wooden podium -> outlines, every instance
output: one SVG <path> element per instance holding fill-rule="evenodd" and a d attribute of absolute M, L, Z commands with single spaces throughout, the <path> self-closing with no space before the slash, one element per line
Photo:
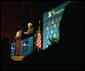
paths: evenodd
<path fill-rule="evenodd" d="M 16 51 L 15 55 L 18 56 L 20 56 L 20 51 L 21 39 L 22 30 L 20 30 L 16 32 L 15 41 L 16 39 Z"/>
<path fill-rule="evenodd" d="M 24 57 L 25 56 L 21 56 L 20 53 L 21 44 L 21 40 L 22 30 L 20 30 L 16 32 L 16 36 L 15 37 L 16 42 L 15 55 L 10 57 L 12 58 L 11 59 L 15 61 L 22 61 Z"/>

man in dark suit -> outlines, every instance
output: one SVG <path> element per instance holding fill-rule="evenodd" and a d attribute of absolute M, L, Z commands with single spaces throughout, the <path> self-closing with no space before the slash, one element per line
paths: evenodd
<path fill-rule="evenodd" d="M 24 33 L 24 34 L 28 34 L 27 35 L 31 33 L 33 33 L 33 27 L 32 23 L 28 23 L 27 28 L 28 26 L 28 30 L 25 32 Z"/>

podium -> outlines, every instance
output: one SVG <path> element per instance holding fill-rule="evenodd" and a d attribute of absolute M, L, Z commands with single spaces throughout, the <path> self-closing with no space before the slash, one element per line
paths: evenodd
<path fill-rule="evenodd" d="M 33 53 L 33 35 L 27 35 L 27 37 L 23 38 L 22 35 L 22 30 L 20 30 L 16 32 L 15 41 L 16 42 L 11 43 L 11 59 L 15 61 L 22 61 L 24 57 L 29 55 L 29 54 Z"/>
<path fill-rule="evenodd" d="M 15 52 L 14 50 L 11 56 L 11 59 L 15 61 L 22 61 L 24 57 L 25 56 L 21 56 L 20 53 L 21 44 L 21 40 L 22 30 L 20 30 L 16 32 L 15 40 L 17 41 L 14 42 L 15 44 L 12 43 L 12 45 L 16 46 L 13 48 L 15 48 Z"/>
<path fill-rule="evenodd" d="M 15 55 L 18 56 L 20 56 L 20 51 L 21 39 L 22 30 L 20 30 L 16 32 L 15 41 L 16 39 L 16 51 Z"/>

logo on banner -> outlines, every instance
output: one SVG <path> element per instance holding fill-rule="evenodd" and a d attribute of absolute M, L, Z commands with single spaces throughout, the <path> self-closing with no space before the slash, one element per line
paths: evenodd
<path fill-rule="evenodd" d="M 25 41 L 23 44 L 23 50 L 26 51 L 28 50 L 28 41 Z"/>

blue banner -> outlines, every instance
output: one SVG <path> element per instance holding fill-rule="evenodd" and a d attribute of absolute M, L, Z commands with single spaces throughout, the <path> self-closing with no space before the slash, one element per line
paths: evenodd
<path fill-rule="evenodd" d="M 49 48 L 47 47 L 50 45 L 54 42 L 58 43 L 59 41 L 59 27 L 62 17 L 63 11 L 64 13 L 65 8 L 67 5 L 68 4 L 72 1 L 67 1 L 67 2 L 57 7 L 56 7 L 53 9 L 43 14 L 43 49 Z"/>

